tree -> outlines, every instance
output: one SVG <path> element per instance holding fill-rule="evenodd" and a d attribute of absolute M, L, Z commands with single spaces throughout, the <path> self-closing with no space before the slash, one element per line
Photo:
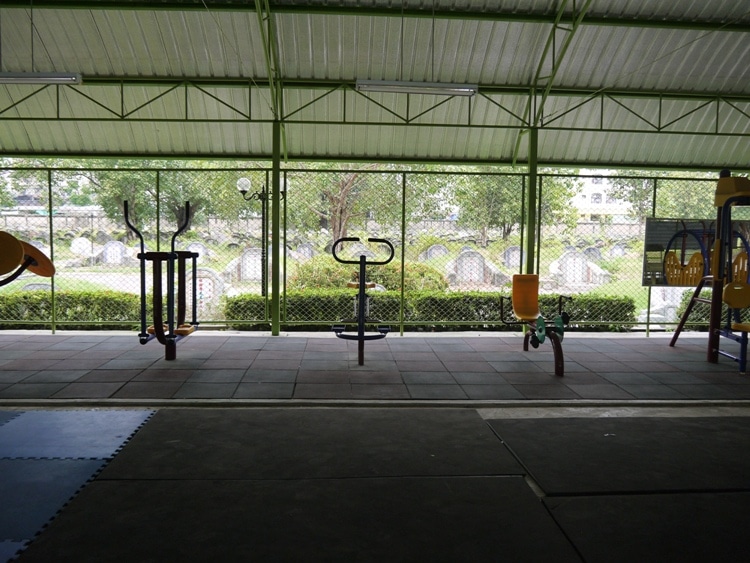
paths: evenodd
<path fill-rule="evenodd" d="M 392 224 L 400 217 L 401 199 L 401 189 L 400 176 L 391 172 L 375 173 L 370 171 L 383 165 L 369 164 L 357 168 L 345 167 L 344 165 L 332 164 L 300 174 L 288 174 L 287 179 L 289 186 L 287 204 L 288 214 L 291 225 L 301 230 L 314 231 L 324 228 L 330 233 L 331 241 L 348 236 L 350 230 L 355 227 L 366 229 L 369 221 L 373 221 L 382 226 Z"/>
<path fill-rule="evenodd" d="M 657 179 L 656 204 L 656 213 L 657 217 L 712 220 L 716 218 L 716 211 L 713 205 L 716 182 L 713 178 L 709 181 L 703 181 L 695 179 L 673 179 L 669 177 Z"/>
<path fill-rule="evenodd" d="M 11 168 L 0 180 L 0 201 L 9 206 L 25 185 L 37 185 L 42 205 L 47 204 L 47 174 L 46 169 L 52 169 L 53 206 L 70 205 L 100 205 L 110 219 L 121 222 L 123 218 L 123 202 L 128 200 L 132 217 L 137 224 L 154 220 L 157 203 L 161 208 L 162 215 L 171 218 L 176 226 L 184 222 L 185 201 L 191 201 L 191 223 L 198 222 L 209 214 L 218 214 L 227 219 L 236 219 L 248 209 L 237 194 L 236 183 L 239 177 L 253 176 L 252 170 L 217 170 L 212 161 L 173 161 L 133 159 L 0 159 L 0 165 Z"/>
<path fill-rule="evenodd" d="M 618 175 L 608 178 L 610 187 L 608 194 L 615 198 L 630 204 L 630 215 L 636 218 L 639 223 L 645 223 L 645 218 L 652 216 L 653 186 L 654 181 L 652 177 L 640 177 L 628 175 L 624 171 L 622 175 Z"/>
<path fill-rule="evenodd" d="M 489 230 L 498 229 L 502 239 L 506 241 L 522 221 L 524 210 L 522 205 L 524 185 L 523 179 L 520 175 L 478 174 L 459 176 L 453 191 L 453 200 L 459 209 L 458 216 L 459 225 L 478 232 L 480 246 L 487 247 L 489 240 Z M 575 221 L 575 212 L 570 203 L 581 185 L 573 177 L 551 176 L 543 177 L 540 220 L 542 224 L 569 224 Z"/>

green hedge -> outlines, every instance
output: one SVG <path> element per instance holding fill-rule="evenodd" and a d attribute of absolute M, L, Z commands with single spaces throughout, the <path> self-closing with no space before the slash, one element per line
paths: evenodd
<path fill-rule="evenodd" d="M 62 327 L 72 330 L 104 328 L 114 330 L 129 330 L 136 329 L 140 313 L 140 296 L 124 292 L 110 291 L 57 291 L 55 295 L 55 321 Z M 34 329 L 51 328 L 52 312 L 51 292 L 45 290 L 16 292 L 0 294 L 0 318 L 3 329 Z"/>
<path fill-rule="evenodd" d="M 317 291 L 321 289 L 341 289 L 346 287 L 347 282 L 357 280 L 359 275 L 359 264 L 344 264 L 336 262 L 330 255 L 319 255 L 297 266 L 287 283 L 288 290 L 295 291 Z M 408 292 L 425 290 L 440 291 L 448 289 L 448 284 L 443 275 L 435 269 L 425 264 L 409 262 L 403 265 L 404 285 L 404 290 Z M 402 268 L 400 262 L 394 261 L 384 265 L 367 269 L 367 281 L 379 284 L 391 291 L 399 291 L 402 284 Z"/>
<path fill-rule="evenodd" d="M 709 326 L 710 306 L 708 303 L 697 302 L 694 306 L 688 319 L 686 327 L 693 330 L 702 331 L 707 331 Z M 693 295 L 694 291 L 685 291 L 676 312 L 679 319 L 681 319 Z M 750 309 L 743 309 L 740 313 L 740 320 L 743 322 L 750 322 Z M 722 311 L 721 315 L 722 323 L 726 322 L 728 314 L 728 307 L 722 302 Z M 712 289 L 706 289 L 701 292 L 700 298 L 711 300 Z"/>
<path fill-rule="evenodd" d="M 405 295 L 404 321 L 409 325 L 420 325 L 435 331 L 455 327 L 458 331 L 470 328 L 483 329 L 512 330 L 518 327 L 504 325 L 501 315 L 504 311 L 506 321 L 513 321 L 512 312 L 509 307 L 502 311 L 500 297 L 507 294 L 495 292 L 416 292 Z M 329 325 L 354 317 L 354 298 L 357 290 L 338 290 L 326 289 L 286 293 L 286 313 L 281 322 L 291 323 L 289 328 L 327 330 Z M 571 316 L 571 328 L 581 327 L 587 330 L 626 331 L 636 320 L 634 299 L 627 297 L 607 297 L 582 295 L 564 303 L 563 309 Z M 233 329 L 252 330 L 265 320 L 265 299 L 258 295 L 245 294 L 225 299 L 225 317 Z M 398 324 L 400 312 L 400 292 L 370 292 L 370 317 L 388 324 Z M 541 295 L 540 307 L 544 316 L 553 317 L 558 311 L 558 295 Z"/>
<path fill-rule="evenodd" d="M 502 330 L 515 328 L 502 323 L 500 297 L 507 294 L 496 292 L 433 292 L 423 291 L 406 294 L 404 317 L 407 326 L 439 330 L 451 329 L 464 330 L 468 328 Z M 60 291 L 55 293 L 55 320 L 59 327 L 67 329 L 100 329 L 137 330 L 140 317 L 140 298 L 135 294 L 111 291 Z M 355 318 L 354 297 L 357 292 L 352 289 L 318 289 L 287 292 L 283 320 L 292 329 L 326 329 L 341 320 Z M 635 303 L 630 297 L 597 297 L 582 295 L 563 305 L 571 318 L 571 328 L 581 327 L 587 330 L 625 330 L 635 322 Z M 24 291 L 0 294 L 0 325 L 4 329 L 50 328 L 52 316 L 51 292 L 47 291 Z M 238 330 L 268 329 L 266 298 L 255 293 L 224 298 L 224 314 L 231 328 Z M 392 325 L 398 324 L 400 319 L 400 291 L 370 292 L 370 317 Z M 557 295 L 541 295 L 540 306 L 545 316 L 555 316 L 557 309 Z M 512 311 L 505 310 L 505 320 L 512 321 Z"/>

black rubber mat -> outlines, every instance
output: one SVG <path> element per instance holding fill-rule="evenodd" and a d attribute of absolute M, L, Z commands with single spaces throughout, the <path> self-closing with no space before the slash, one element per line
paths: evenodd
<path fill-rule="evenodd" d="M 592 418 L 506 419 L 489 421 L 491 426 L 528 469 L 546 494 L 616 493 L 623 492 L 696 491 L 747 490 L 750 485 L 750 417 L 724 417 L 666 418 L 650 417 L 646 418 Z"/>
<path fill-rule="evenodd" d="M 17 411 L 4 411 L 0 410 L 0 425 L 4 424 L 21 414 L 21 412 Z"/>
<path fill-rule="evenodd" d="M 132 562 L 137 561 L 380 561 L 462 561 L 563 562 L 580 560 L 545 509 L 520 477 L 422 477 L 384 479 L 224 481 L 93 481 L 25 552 L 23 562 L 76 561 Z"/>
<path fill-rule="evenodd" d="M 11 560 L 15 556 L 17 552 L 25 548 L 27 542 L 23 541 L 22 542 L 16 541 L 0 541 L 0 561 L 6 561 Z"/>
<path fill-rule="evenodd" d="M 750 523 L 750 493 L 694 493 L 688 494 L 625 495 L 545 499 L 554 518 L 581 553 L 585 561 L 614 563 L 651 562 L 672 562 L 691 563 L 747 561 L 750 550 L 750 536 L 746 532 Z"/>
<path fill-rule="evenodd" d="M 35 411 L 2 411 L 0 417 L 0 457 L 0 561 L 6 561 L 25 546 L 106 463 L 147 419 L 154 412 L 143 410 L 71 410 Z"/>
<path fill-rule="evenodd" d="M 0 512 L 0 538 L 10 540 L 22 540 L 32 538 L 63 506 L 104 464 L 104 460 L 48 459 L 0 459 L 0 496 L 3 506 Z"/>
<path fill-rule="evenodd" d="M 142 423 L 146 421 L 153 411 L 141 410 L 55 410 L 51 411 L 26 411 L 0 426 L 0 458 L 107 458 L 112 456 Z"/>
<path fill-rule="evenodd" d="M 371 477 L 443 475 L 477 475 L 522 474 L 521 467 L 474 410 L 408 409 L 393 408 L 379 409 L 170 409 L 160 410 L 103 472 L 101 478 L 116 479 L 204 479 L 217 477 L 229 479 L 269 479 Z"/>

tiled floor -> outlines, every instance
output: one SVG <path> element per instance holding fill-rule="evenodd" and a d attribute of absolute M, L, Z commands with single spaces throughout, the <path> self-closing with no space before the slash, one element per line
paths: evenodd
<path fill-rule="evenodd" d="M 450 333 L 393 335 L 365 344 L 364 366 L 357 364 L 357 343 L 336 338 L 331 333 L 290 333 L 275 337 L 264 333 L 197 332 L 178 343 L 176 361 L 165 361 L 163 347 L 154 341 L 142 347 L 135 333 L 0 332 L 0 402 L 8 405 L 41 400 L 152 402 L 219 401 L 322 401 L 525 401 L 750 400 L 750 376 L 740 375 L 736 362 L 721 356 L 717 365 L 706 361 L 707 335 L 683 333 L 674 348 L 668 346 L 670 335 L 571 333 L 564 338 L 565 377 L 554 376 L 551 347 L 547 344 L 523 353 L 521 335 L 516 333 Z M 721 341 L 730 349 L 737 344 Z"/>

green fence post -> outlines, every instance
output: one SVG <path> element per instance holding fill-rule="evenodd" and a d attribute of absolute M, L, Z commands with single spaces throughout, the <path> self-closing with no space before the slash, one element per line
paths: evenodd
<path fill-rule="evenodd" d="M 278 336 L 280 332 L 280 269 L 281 265 L 280 256 L 280 172 L 280 122 L 276 119 L 273 123 L 273 160 L 271 201 L 272 205 L 271 222 L 272 240 L 271 251 L 272 269 L 271 320 L 272 336 Z"/>

